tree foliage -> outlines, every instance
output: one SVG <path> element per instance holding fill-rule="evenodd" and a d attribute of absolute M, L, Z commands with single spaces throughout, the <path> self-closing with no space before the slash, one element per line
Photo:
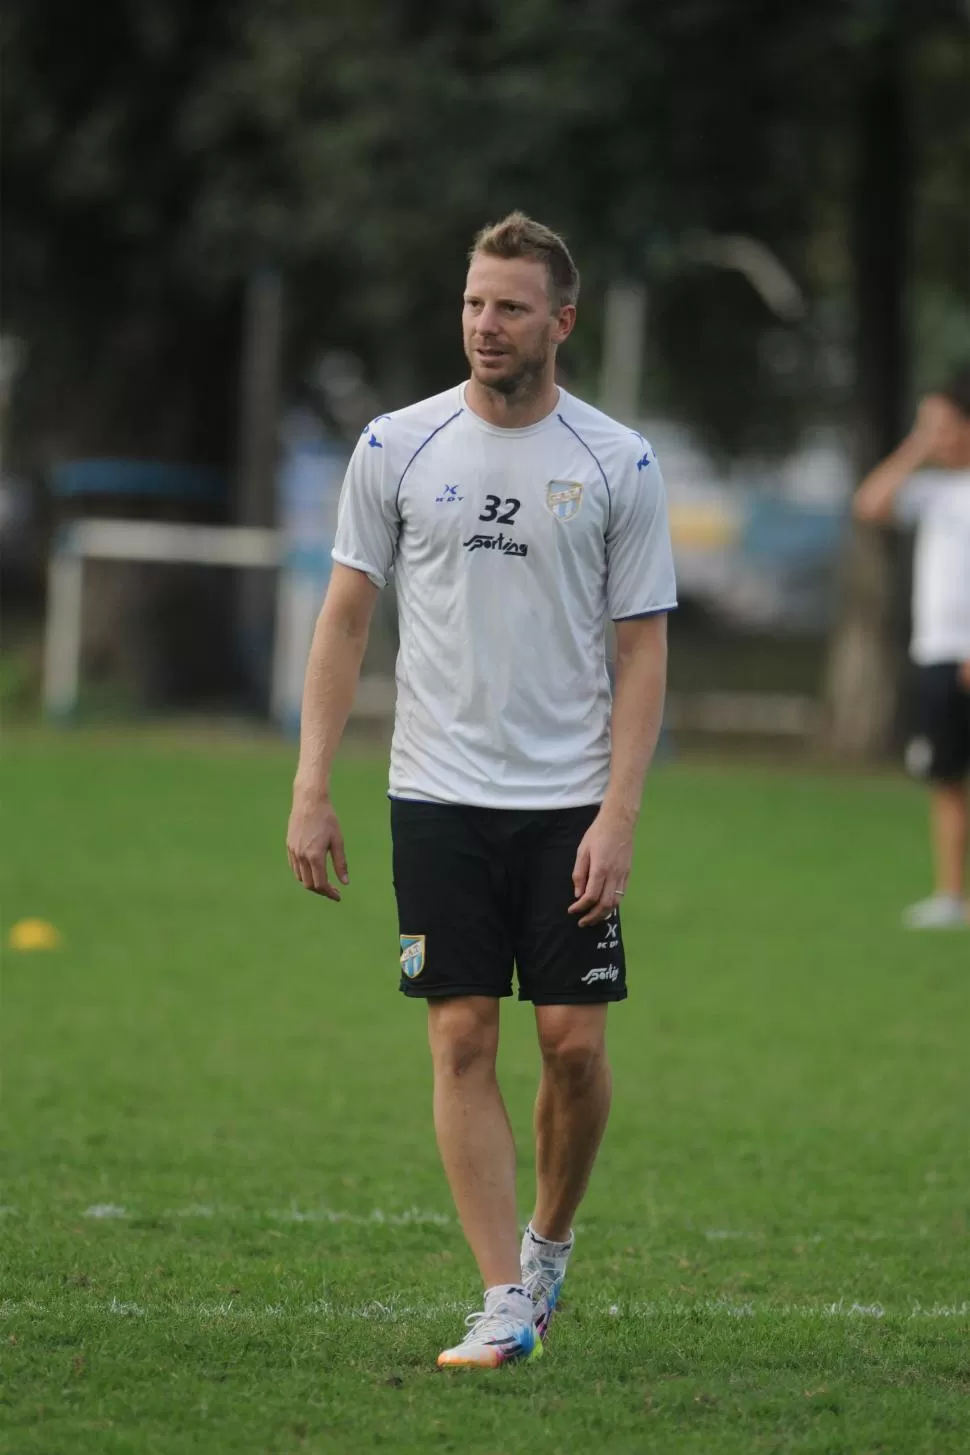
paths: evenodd
<path fill-rule="evenodd" d="M 63 0 L 15 0 L 7 13 L 7 327 L 30 341 L 35 377 L 95 378 L 103 391 L 131 333 L 171 335 L 170 350 L 151 350 L 152 395 L 158 395 L 160 361 L 191 338 L 210 341 L 192 355 L 228 369 L 233 345 L 227 314 L 252 268 L 272 264 L 287 278 L 291 363 L 325 341 L 351 345 L 365 356 L 387 393 L 419 392 L 449 381 L 458 366 L 455 314 L 464 250 L 475 227 L 518 204 L 567 231 L 580 259 L 590 300 L 616 275 L 647 278 L 652 291 L 652 398 L 692 418 L 725 450 L 785 443 L 811 413 L 832 404 L 824 359 L 850 341 L 844 302 L 850 279 L 839 224 L 847 201 L 854 98 L 873 37 L 892 24 L 935 37 L 920 53 L 924 91 L 942 76 L 952 98 L 960 81 L 953 46 L 961 11 L 957 0 L 908 6 L 876 0 L 822 0 L 808 8 L 751 0 L 648 0 L 362 0 L 340 7 L 309 0 L 110 0 L 83 11 Z M 686 262 L 681 239 L 697 229 L 753 235 L 773 249 L 809 297 L 814 329 L 779 339 L 780 326 L 745 282 Z M 946 197 L 960 185 L 951 150 L 934 139 L 925 159 L 936 224 L 922 246 L 946 293 L 961 262 Z M 598 352 L 595 307 L 587 310 L 572 353 L 575 372 L 591 376 Z"/>

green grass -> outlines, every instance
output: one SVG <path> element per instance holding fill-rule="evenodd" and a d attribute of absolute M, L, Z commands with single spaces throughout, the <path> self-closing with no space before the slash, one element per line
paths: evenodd
<path fill-rule="evenodd" d="M 438 1375 L 433 1362 L 479 1294 L 433 1147 L 422 1008 L 399 997 L 382 762 L 348 757 L 336 784 L 351 856 L 351 891 L 335 908 L 292 884 L 282 849 L 292 755 L 270 746 L 16 736 L 5 752 L 5 921 L 43 915 L 66 936 L 59 952 L 5 955 L 3 1026 L 7 1169 L 3 1182 L 0 1449 L 13 1455 L 250 1455 L 356 1451 L 741 1455 L 793 1451 L 824 1455 L 938 1455 L 970 1449 L 970 1285 L 967 1254 L 967 1012 L 970 1005 L 970 942 L 965 936 L 907 937 L 897 928 L 899 905 L 925 887 L 924 803 L 905 782 L 671 765 L 652 778 L 625 918 L 633 998 L 611 1015 L 616 1107 L 581 1226 L 567 1297 L 544 1361 L 487 1375 Z M 536 1070 L 529 1008 L 507 1006 L 501 1070 L 521 1148 L 521 1211 L 530 1210 L 529 1120 Z"/>

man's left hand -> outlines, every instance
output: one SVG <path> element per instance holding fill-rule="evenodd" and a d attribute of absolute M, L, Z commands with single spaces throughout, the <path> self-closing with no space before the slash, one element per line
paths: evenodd
<path fill-rule="evenodd" d="M 613 815 L 602 808 L 580 843 L 573 873 L 573 884 L 576 898 L 568 913 L 580 916 L 579 924 L 584 927 L 602 922 L 617 908 L 626 888 L 631 868 L 633 847 L 633 824 L 628 818 Z"/>

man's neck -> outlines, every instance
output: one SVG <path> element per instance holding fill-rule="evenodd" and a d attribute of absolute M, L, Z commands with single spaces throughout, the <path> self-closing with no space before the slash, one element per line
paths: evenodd
<path fill-rule="evenodd" d="M 523 428 L 539 422 L 552 413 L 558 402 L 560 392 L 554 378 L 543 379 L 538 389 L 522 394 L 507 395 L 483 385 L 472 375 L 465 389 L 465 402 L 473 412 L 490 424 L 502 428 L 514 429 Z"/>

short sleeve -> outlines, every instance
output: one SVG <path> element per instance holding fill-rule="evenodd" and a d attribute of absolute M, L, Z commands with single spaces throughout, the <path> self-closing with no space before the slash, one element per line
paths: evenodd
<path fill-rule="evenodd" d="M 363 572 L 380 588 L 386 585 L 396 554 L 400 525 L 395 492 L 387 484 L 390 473 L 386 465 L 386 431 L 378 420 L 364 430 L 350 460 L 341 491 L 332 557 L 338 563 Z"/>
<path fill-rule="evenodd" d="M 937 470 L 924 470 L 911 477 L 897 494 L 893 503 L 894 518 L 903 525 L 915 526 L 920 520 L 931 501 L 939 492 L 941 488 L 949 484 L 950 478 L 947 473 Z"/>
<path fill-rule="evenodd" d="M 610 522 L 607 533 L 607 595 L 609 614 L 614 621 L 668 611 L 676 607 L 676 584 L 664 485 L 655 454 L 649 446 L 643 445 L 630 459 L 614 488 Z"/>

